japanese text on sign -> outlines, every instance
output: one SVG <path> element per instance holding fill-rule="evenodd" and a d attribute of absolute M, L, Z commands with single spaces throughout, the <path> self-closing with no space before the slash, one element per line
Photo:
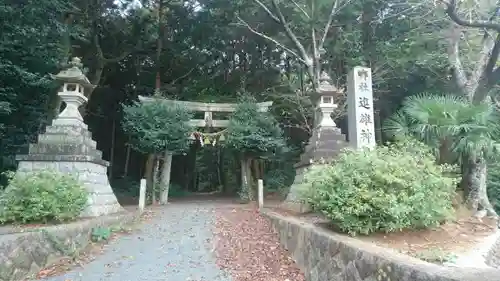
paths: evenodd
<path fill-rule="evenodd" d="M 371 105 L 371 99 L 367 97 L 358 97 L 358 108 L 360 109 L 358 122 L 362 127 L 360 131 L 359 136 L 361 143 L 369 144 L 373 137 L 373 133 L 371 128 L 373 128 L 372 114 L 368 111 L 372 110 Z M 369 75 L 367 71 L 363 69 L 357 72 L 357 74 L 361 81 L 359 82 L 358 87 L 358 92 L 365 94 L 371 94 L 371 88 L 368 82 Z"/>
<path fill-rule="evenodd" d="M 351 141 L 355 148 L 371 147 L 375 147 L 375 130 L 374 125 L 373 102 L 372 83 L 371 70 L 366 67 L 357 66 L 349 73 L 348 88 L 348 110 L 349 140 Z"/>

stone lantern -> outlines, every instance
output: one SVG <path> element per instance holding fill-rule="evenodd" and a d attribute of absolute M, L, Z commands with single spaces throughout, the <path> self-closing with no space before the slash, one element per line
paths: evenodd
<path fill-rule="evenodd" d="M 81 215 L 85 217 L 104 215 L 123 211 L 108 181 L 107 172 L 108 162 L 102 159 L 102 152 L 96 149 L 96 142 L 92 139 L 92 135 L 79 112 L 79 107 L 88 101 L 84 94 L 86 90 L 93 90 L 93 86 L 81 71 L 80 59 L 74 57 L 69 64 L 69 68 L 62 71 L 56 75 L 51 75 L 54 79 L 62 84 L 58 95 L 65 104 L 65 108 L 50 125 L 46 127 L 46 133 L 38 135 L 38 142 L 29 145 L 29 153 L 25 155 L 17 155 L 16 159 L 19 163 L 17 173 L 24 173 L 36 172 L 42 170 L 53 170 L 57 172 L 69 174 L 78 179 L 86 189 L 88 193 L 88 206 Z"/>
<path fill-rule="evenodd" d="M 53 125 L 62 125 L 81 124 L 83 123 L 83 119 L 79 111 L 79 107 L 86 103 L 88 100 L 85 96 L 85 91 L 92 90 L 95 88 L 81 70 L 82 65 L 80 58 L 74 57 L 69 64 L 70 68 L 62 71 L 56 75 L 50 75 L 56 81 L 63 82 L 58 95 L 66 105 L 65 109 L 59 114 Z"/>
<path fill-rule="evenodd" d="M 338 127 L 334 121 L 331 116 L 338 106 L 334 100 L 335 95 L 341 93 L 331 82 L 331 78 L 324 71 L 320 79 L 320 83 L 318 89 L 318 96 L 316 108 L 317 113 L 315 117 L 315 122 L 317 126 L 324 127 Z"/>
<path fill-rule="evenodd" d="M 314 165 L 322 165 L 328 163 L 338 155 L 342 149 L 348 146 L 346 138 L 337 127 L 331 116 L 338 106 L 335 102 L 334 98 L 338 95 L 343 93 L 332 84 L 329 76 L 325 72 L 321 76 L 320 83 L 314 98 L 316 106 L 314 116 L 314 127 L 308 143 L 305 148 L 304 152 L 300 157 L 300 162 L 295 164 L 296 176 L 293 184 L 282 207 L 297 212 L 305 212 L 309 211 L 309 206 L 304 202 L 300 196 L 301 192 L 301 184 L 303 180 L 303 175 L 308 169 Z"/>

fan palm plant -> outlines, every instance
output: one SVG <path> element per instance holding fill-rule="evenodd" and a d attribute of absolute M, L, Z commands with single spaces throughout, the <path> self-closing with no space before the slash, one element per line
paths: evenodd
<path fill-rule="evenodd" d="M 472 209 L 477 210 L 481 208 L 487 210 L 488 214 L 497 216 L 488 199 L 486 191 L 486 160 L 491 159 L 497 155 L 499 144 L 500 119 L 497 109 L 490 103 L 484 103 L 472 105 L 460 97 L 451 95 L 441 95 L 423 94 L 415 96 L 406 99 L 401 110 L 396 113 L 384 122 L 384 133 L 396 138 L 405 137 L 413 137 L 429 145 L 435 149 L 437 161 L 443 163 L 461 164 L 462 170 L 462 177 L 461 186 L 466 194 L 466 200 Z"/>

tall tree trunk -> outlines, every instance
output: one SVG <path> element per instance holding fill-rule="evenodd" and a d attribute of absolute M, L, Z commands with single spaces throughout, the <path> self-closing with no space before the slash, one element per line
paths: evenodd
<path fill-rule="evenodd" d="M 193 192 L 197 192 L 198 186 L 198 179 L 197 160 L 197 155 L 198 149 L 194 150 L 192 158 L 192 167 L 191 174 L 192 180 L 191 191 Z"/>
<path fill-rule="evenodd" d="M 253 178 L 257 180 L 257 179 L 261 178 L 260 167 L 260 160 L 258 159 L 254 159 L 252 162 L 251 160 L 253 172 L 254 177 Z"/>
<path fill-rule="evenodd" d="M 128 172 L 129 164 L 130 160 L 131 148 L 129 144 L 127 144 L 126 147 L 126 156 L 125 160 L 124 167 L 123 177 L 127 177 L 128 176 Z M 129 140 L 130 142 L 130 137 Z"/>
<path fill-rule="evenodd" d="M 374 62 L 374 55 L 373 51 L 374 47 L 373 40 L 373 24 L 374 20 L 377 15 L 377 12 L 374 6 L 375 5 L 374 1 L 368 1 L 363 1 L 362 24 L 361 28 L 362 32 L 362 43 L 363 49 L 364 59 L 367 64 L 367 66 L 372 67 L 372 63 Z"/>
<path fill-rule="evenodd" d="M 170 181 L 171 168 L 172 160 L 172 153 L 168 151 L 166 151 L 164 157 L 164 163 L 161 176 L 161 185 L 160 204 L 164 205 L 168 203 L 168 197 Z"/>
<path fill-rule="evenodd" d="M 160 161 L 159 157 L 155 157 L 154 161 L 153 170 L 153 179 L 152 198 L 152 204 L 156 204 L 157 203 L 156 196 L 158 189 L 159 185 L 158 178 L 160 173 L 159 168 L 160 170 Z"/>
<path fill-rule="evenodd" d="M 163 47 L 164 25 L 162 21 L 163 15 L 163 0 L 158 0 L 158 19 L 157 17 L 158 25 L 158 35 L 156 53 L 156 82 L 155 87 L 156 93 L 160 93 L 161 83 L 161 55 Z"/>
<path fill-rule="evenodd" d="M 476 104 L 485 101 L 493 85 L 498 83 L 500 70 L 497 66 L 500 51 L 500 26 L 497 22 L 499 11 L 498 5 L 493 2 L 485 2 L 480 4 L 489 5 L 496 5 L 488 7 L 493 13 L 488 21 L 478 21 L 467 18 L 462 18 L 458 11 L 460 2 L 456 0 L 441 1 L 446 7 L 446 14 L 455 23 L 450 25 L 448 37 L 449 41 L 448 52 L 448 56 L 449 62 L 452 67 L 455 80 L 458 87 L 471 103 Z M 489 215 L 497 217 L 497 215 L 487 197 L 487 163 L 483 156 L 477 157 L 470 155 L 467 161 L 463 161 L 463 176 L 461 184 L 466 195 L 466 202 L 473 211 L 486 210 Z M 474 61 L 472 71 L 467 71 L 463 65 L 460 54 L 460 42 L 463 35 L 462 30 L 464 27 L 469 28 L 474 28 L 483 32 L 482 47 L 475 62 Z"/>
<path fill-rule="evenodd" d="M 240 161 L 241 183 L 240 195 L 240 199 L 244 201 L 250 201 L 249 194 L 249 189 L 248 178 L 247 174 L 248 170 L 246 168 L 246 161 L 244 157 L 241 157 Z"/>
<path fill-rule="evenodd" d="M 438 164 L 453 164 L 455 160 L 452 154 L 451 141 L 449 138 L 442 138 L 439 142 L 439 153 Z M 464 163 L 468 161 L 467 159 L 463 159 L 466 161 Z"/>
<path fill-rule="evenodd" d="M 217 157 L 216 171 L 215 171 L 217 175 L 217 191 L 222 191 L 223 187 L 223 182 L 222 177 L 223 177 L 221 168 L 222 164 L 221 149 L 222 149 L 219 145 L 216 149 L 215 147 L 216 158 Z"/>
<path fill-rule="evenodd" d="M 461 184 L 465 194 L 466 203 L 469 209 L 476 211 L 485 210 L 488 216 L 497 216 L 497 215 L 487 195 L 487 163 L 483 158 L 477 157 L 471 157 L 464 162 L 463 173 Z"/>
<path fill-rule="evenodd" d="M 113 117 L 112 124 L 111 140 L 110 155 L 110 163 L 109 170 L 108 174 L 110 180 L 111 179 L 113 178 L 113 174 L 114 158 L 116 138 L 116 121 Z"/>
<path fill-rule="evenodd" d="M 242 167 L 242 175 L 243 188 L 242 190 L 244 198 L 245 199 L 249 201 L 253 201 L 255 199 L 255 195 L 253 189 L 253 185 L 252 168 L 251 170 L 252 163 L 252 159 L 250 158 L 243 157 L 243 159 L 241 163 Z"/>
<path fill-rule="evenodd" d="M 194 191 L 194 187 L 195 183 L 194 184 L 194 179 L 196 164 L 197 143 L 195 142 L 190 148 L 189 152 L 187 156 L 187 166 L 186 177 L 185 181 L 187 186 L 187 190 L 190 191 Z"/>
<path fill-rule="evenodd" d="M 227 193 L 228 189 L 227 188 L 227 183 L 225 175 L 225 171 L 224 166 L 226 154 L 225 153 L 225 149 L 222 147 L 220 147 L 219 150 L 220 151 L 219 156 L 219 163 L 218 170 L 219 176 L 221 183 L 222 190 L 220 190 L 224 193 Z"/>
<path fill-rule="evenodd" d="M 149 154 L 147 160 L 145 169 L 144 176 L 146 180 L 146 188 L 147 190 L 151 190 L 154 194 L 154 167 L 155 155 L 153 154 Z"/>

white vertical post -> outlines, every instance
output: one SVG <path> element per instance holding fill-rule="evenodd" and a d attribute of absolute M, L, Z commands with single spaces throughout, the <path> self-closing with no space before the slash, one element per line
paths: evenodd
<path fill-rule="evenodd" d="M 372 148 L 376 146 L 375 137 L 373 101 L 373 98 L 371 68 L 357 66 L 349 72 L 348 79 L 348 95 L 347 99 L 348 107 L 348 133 L 350 145 L 357 149 L 365 147 Z"/>
<path fill-rule="evenodd" d="M 143 212 L 145 207 L 146 187 L 146 179 L 141 179 L 140 184 L 139 204 L 139 212 L 141 213 Z"/>
<path fill-rule="evenodd" d="M 264 202 L 264 194 L 263 189 L 264 189 L 263 185 L 263 181 L 262 179 L 258 179 L 258 206 L 259 210 L 263 208 Z"/>

